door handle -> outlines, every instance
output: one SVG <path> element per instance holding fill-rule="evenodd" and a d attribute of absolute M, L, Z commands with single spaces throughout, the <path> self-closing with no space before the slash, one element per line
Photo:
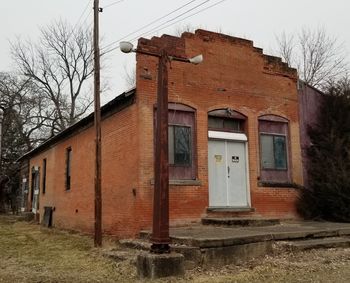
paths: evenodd
<path fill-rule="evenodd" d="M 228 177 L 230 177 L 230 168 L 231 167 L 227 166 L 228 173 Z"/>

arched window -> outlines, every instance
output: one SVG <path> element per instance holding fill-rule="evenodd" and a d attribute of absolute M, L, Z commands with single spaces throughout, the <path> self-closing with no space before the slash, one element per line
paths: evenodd
<path fill-rule="evenodd" d="M 196 179 L 196 143 L 195 136 L 196 138 L 195 127 L 195 109 L 192 108 L 183 104 L 175 103 L 168 103 L 168 142 L 169 164 L 169 180 L 192 180 Z"/>
<path fill-rule="evenodd" d="M 244 132 L 245 130 L 245 125 L 246 117 L 238 112 L 235 111 L 229 108 L 225 108 L 227 109 L 221 109 L 210 111 L 208 114 L 208 129 L 211 130 L 217 131 L 240 132 Z"/>
<path fill-rule="evenodd" d="M 264 115 L 259 117 L 259 129 L 260 151 L 260 181 L 265 182 L 290 182 L 289 150 L 289 139 L 288 120 L 282 117 L 274 115 Z"/>

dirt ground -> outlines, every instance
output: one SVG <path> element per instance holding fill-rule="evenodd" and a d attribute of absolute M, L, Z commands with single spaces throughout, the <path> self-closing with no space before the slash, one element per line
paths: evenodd
<path fill-rule="evenodd" d="M 127 260 L 116 261 L 104 256 L 104 252 L 115 246 L 114 242 L 109 239 L 105 239 L 103 249 L 94 249 L 91 237 L 52 229 L 43 228 L 38 225 L 17 221 L 12 217 L 0 215 L 0 282 L 142 282 L 137 279 L 133 256 L 135 256 L 135 251 L 121 250 L 121 254 L 125 253 Z M 306 252 L 292 253 L 287 253 L 256 259 L 238 266 L 234 265 L 223 266 L 219 268 L 205 269 L 197 267 L 191 270 L 187 270 L 184 278 L 171 278 L 154 281 L 159 282 L 263 282 L 350 282 L 350 249 L 314 250 Z"/>

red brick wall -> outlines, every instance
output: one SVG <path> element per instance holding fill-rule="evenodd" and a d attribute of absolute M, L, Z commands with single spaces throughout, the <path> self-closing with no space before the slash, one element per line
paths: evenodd
<path fill-rule="evenodd" d="M 179 56 L 191 57 L 203 53 L 204 59 L 202 64 L 196 66 L 180 62 L 172 61 L 169 71 L 169 102 L 182 103 L 190 106 L 196 109 L 198 176 L 201 186 L 170 186 L 170 211 L 171 225 L 179 224 L 200 219 L 206 212 L 208 205 L 208 162 L 207 158 L 208 140 L 207 113 L 212 110 L 229 107 L 247 116 L 250 184 L 251 206 L 256 210 L 255 214 L 264 216 L 295 217 L 296 213 L 294 204 L 297 193 L 295 189 L 289 188 L 258 187 L 259 165 L 258 117 L 265 114 L 274 114 L 287 118 L 289 122 L 292 174 L 292 181 L 298 184 L 302 184 L 302 173 L 299 134 L 297 84 L 295 69 L 290 69 L 277 58 L 263 55 L 261 49 L 254 48 L 252 42 L 205 31 L 197 31 L 195 35 L 186 33 L 180 38 L 165 36 L 150 40 L 140 39 L 139 44 L 139 49 L 154 52 L 168 43 L 172 52 Z M 138 53 L 137 58 L 137 91 L 140 127 L 140 145 L 148 145 L 147 150 L 140 150 L 140 205 L 141 207 L 139 217 L 143 219 L 145 224 L 150 225 L 152 205 L 152 186 L 150 182 L 153 178 L 153 113 L 156 100 L 157 58 Z"/>

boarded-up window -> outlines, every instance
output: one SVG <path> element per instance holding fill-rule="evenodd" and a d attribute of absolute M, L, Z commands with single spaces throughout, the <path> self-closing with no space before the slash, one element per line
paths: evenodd
<path fill-rule="evenodd" d="M 169 156 L 169 164 L 177 166 L 191 166 L 191 150 L 192 152 L 191 145 L 191 127 L 186 126 L 169 125 L 168 129 L 169 133 L 168 134 Z"/>
<path fill-rule="evenodd" d="M 168 142 L 169 164 L 169 180 L 187 180 L 196 179 L 196 154 L 195 145 L 196 141 L 195 139 L 196 135 L 195 128 L 195 110 L 192 108 L 182 104 L 174 103 L 169 103 L 168 108 Z M 156 112 L 155 114 L 155 128 L 156 126 Z"/>
<path fill-rule="evenodd" d="M 169 110 L 168 121 L 169 125 L 168 129 L 169 153 L 169 177 L 171 180 L 192 179 L 196 179 L 195 144 L 195 114 L 194 109 L 180 104 L 169 104 Z"/>
<path fill-rule="evenodd" d="M 278 116 L 267 115 L 259 118 L 259 127 L 260 149 L 260 180 L 264 182 L 290 182 L 291 178 L 291 173 L 289 163 L 289 144 L 288 121 L 285 119 Z"/>
<path fill-rule="evenodd" d="M 261 163 L 263 169 L 273 169 L 278 170 L 283 169 L 287 169 L 287 160 L 286 141 L 286 137 L 284 136 L 275 135 L 261 134 L 260 138 L 261 140 Z"/>

